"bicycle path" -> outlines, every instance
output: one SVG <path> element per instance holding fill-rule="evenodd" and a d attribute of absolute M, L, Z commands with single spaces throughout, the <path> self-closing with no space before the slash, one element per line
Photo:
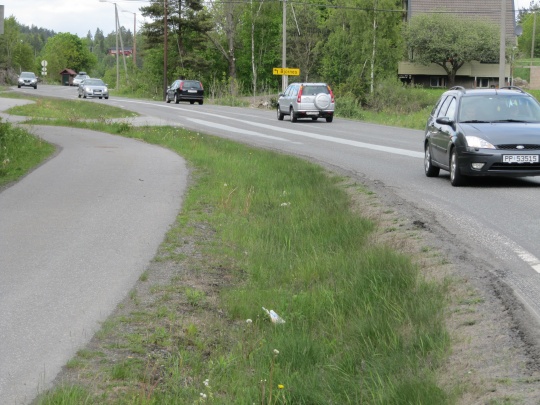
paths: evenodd
<path fill-rule="evenodd" d="M 72 356 L 89 341 L 100 325 L 128 293 L 154 256 L 167 231 L 179 212 L 187 182 L 188 172 L 184 160 L 172 151 L 136 140 L 87 130 L 58 127 L 37 126 L 28 128 L 38 136 L 58 146 L 58 153 L 14 185 L 0 192 L 0 403 L 7 405 L 29 404 L 40 391 L 49 388 L 56 375 Z M 0 99 L 0 112 L 6 109 L 22 100 Z M 17 122 L 18 118 L 2 115 L 2 121 Z"/>

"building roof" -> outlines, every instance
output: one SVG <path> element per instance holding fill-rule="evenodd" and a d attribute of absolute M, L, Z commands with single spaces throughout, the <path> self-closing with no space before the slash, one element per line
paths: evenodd
<path fill-rule="evenodd" d="M 453 13 L 483 20 L 493 21 L 500 27 L 501 7 L 501 0 L 447 0 L 443 1 L 439 0 L 408 0 L 408 7 L 407 16 L 408 20 L 418 14 L 433 12 L 448 13 Z M 505 21 L 507 38 L 515 38 L 516 18 L 514 0 L 506 0 L 506 12 Z"/>

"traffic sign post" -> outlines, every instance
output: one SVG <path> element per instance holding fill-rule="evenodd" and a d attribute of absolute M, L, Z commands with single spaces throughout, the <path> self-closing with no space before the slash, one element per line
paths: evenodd
<path fill-rule="evenodd" d="M 273 68 L 273 74 L 276 75 L 296 76 L 299 76 L 300 74 L 300 69 L 298 68 Z"/>

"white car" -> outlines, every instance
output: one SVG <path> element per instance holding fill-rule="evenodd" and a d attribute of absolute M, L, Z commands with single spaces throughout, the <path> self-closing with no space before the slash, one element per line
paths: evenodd
<path fill-rule="evenodd" d="M 78 90 L 78 98 L 96 97 L 108 99 L 109 98 L 109 94 L 107 85 L 100 79 L 93 78 L 89 78 L 79 85 Z"/>
<path fill-rule="evenodd" d="M 333 121 L 335 105 L 334 95 L 329 85 L 325 83 L 294 83 L 289 85 L 284 93 L 279 94 L 277 105 L 277 120 L 283 120 L 284 115 L 290 115 L 290 122 L 296 122 L 298 118 L 311 118 L 314 122 L 319 118 L 325 118 L 327 123 Z"/>
<path fill-rule="evenodd" d="M 90 78 L 91 77 L 84 72 L 79 72 L 81 73 L 77 74 L 73 80 L 72 85 L 75 86 L 79 86 L 83 80 Z"/>

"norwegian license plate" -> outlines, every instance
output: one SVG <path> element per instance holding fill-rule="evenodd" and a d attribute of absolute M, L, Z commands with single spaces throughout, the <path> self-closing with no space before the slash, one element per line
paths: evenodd
<path fill-rule="evenodd" d="M 506 163 L 538 163 L 539 161 L 539 155 L 503 155 L 503 162 Z"/>
<path fill-rule="evenodd" d="M 320 114 L 317 112 L 307 112 L 306 115 L 311 116 L 317 116 Z"/>
<path fill-rule="evenodd" d="M 188 93 L 197 93 L 197 90 L 190 89 L 189 91 L 188 89 Z"/>

